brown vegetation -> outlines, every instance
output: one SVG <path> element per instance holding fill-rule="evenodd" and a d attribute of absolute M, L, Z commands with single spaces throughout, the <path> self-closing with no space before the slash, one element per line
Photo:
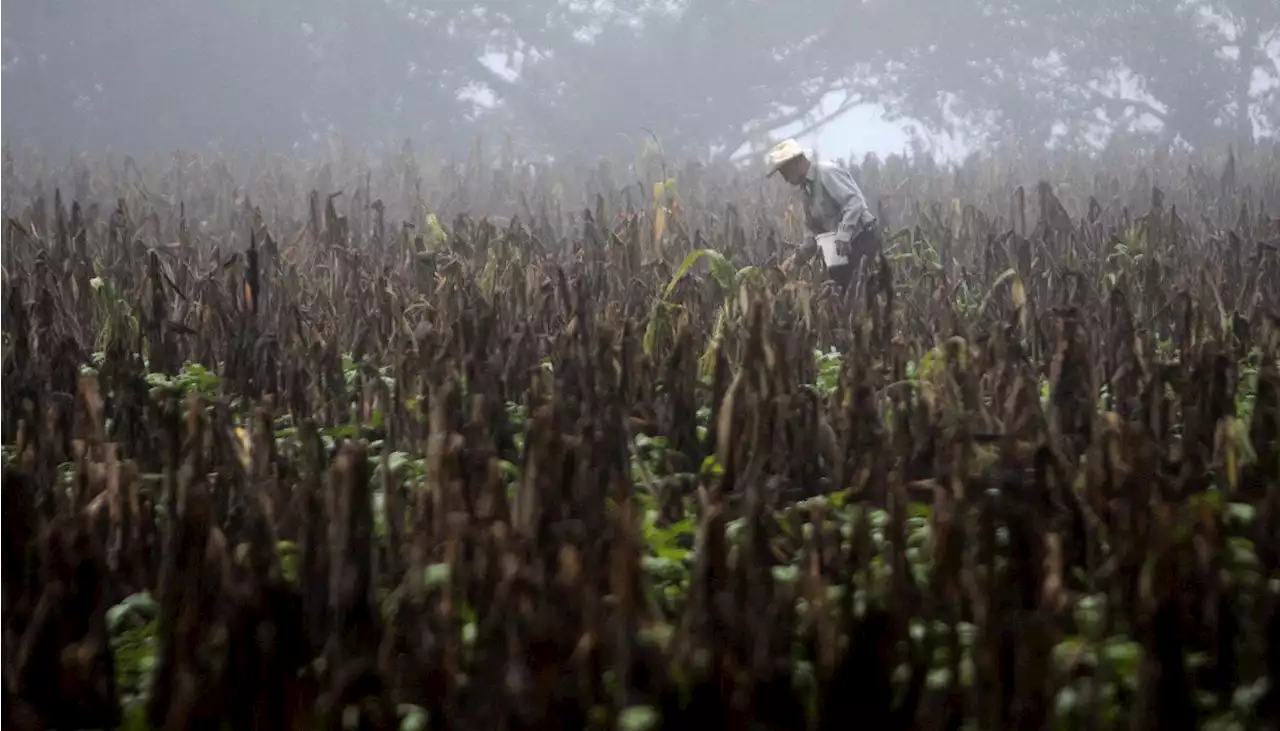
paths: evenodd
<path fill-rule="evenodd" d="M 859 180 L 879 197 L 888 250 L 843 299 L 811 272 L 789 281 L 770 265 L 798 224 L 779 191 L 748 175 L 640 160 L 629 186 L 616 168 L 576 171 L 473 159 L 457 168 L 425 172 L 407 154 L 372 165 L 341 155 L 323 165 L 263 158 L 233 174 L 225 162 L 182 157 L 158 166 L 77 161 L 63 170 L 6 158 L 3 281 L 4 726 L 14 728 L 397 728 L 707 728 L 1259 728 L 1280 718 L 1280 218 L 1280 151 L 1213 164 L 1171 156 L 997 158 L 951 170 L 897 159 L 860 165 Z"/>

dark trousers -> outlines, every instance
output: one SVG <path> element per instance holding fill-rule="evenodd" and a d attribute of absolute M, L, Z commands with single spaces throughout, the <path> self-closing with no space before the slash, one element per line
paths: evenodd
<path fill-rule="evenodd" d="M 847 290 L 859 268 L 860 261 L 863 267 L 870 267 L 881 248 L 881 236 L 877 225 L 874 224 L 860 233 L 849 244 L 849 261 L 845 264 L 828 268 L 828 274 L 841 290 Z"/>

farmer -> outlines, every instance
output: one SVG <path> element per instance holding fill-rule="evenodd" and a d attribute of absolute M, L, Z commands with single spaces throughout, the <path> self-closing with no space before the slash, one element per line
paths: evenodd
<path fill-rule="evenodd" d="M 816 234 L 835 232 L 836 251 L 849 259 L 847 263 L 829 268 L 829 275 L 843 289 L 847 288 L 860 264 L 868 265 L 880 251 L 881 243 L 875 217 L 868 208 L 861 190 L 848 171 L 835 164 L 810 160 L 796 141 L 789 138 L 776 146 L 768 153 L 769 177 L 779 172 L 787 183 L 802 188 L 807 231 L 799 250 L 780 265 L 784 272 L 790 272 L 797 263 L 804 264 L 817 253 Z"/>

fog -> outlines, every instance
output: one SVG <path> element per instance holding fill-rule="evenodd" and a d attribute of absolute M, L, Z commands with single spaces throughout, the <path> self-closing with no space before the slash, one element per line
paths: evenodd
<path fill-rule="evenodd" d="M 742 160 L 789 134 L 833 157 L 912 150 L 954 157 L 1000 139 L 1029 144 L 1100 148 L 1112 134 L 1142 135 L 1197 146 L 1245 145 L 1280 129 L 1280 4 L 1272 0 L 1013 0 L 791 0 L 494 0 L 486 2 L 391 0 L 144 0 L 25 2 L 3 7 L 3 142 L 56 154 L 111 151 L 138 155 L 220 144 L 225 149 L 299 152 L 334 135 L 372 147 L 409 141 L 443 156 L 463 154 L 478 139 L 500 140 L 526 156 L 627 154 L 646 138 L 658 138 L 667 154 L 693 159 Z"/>

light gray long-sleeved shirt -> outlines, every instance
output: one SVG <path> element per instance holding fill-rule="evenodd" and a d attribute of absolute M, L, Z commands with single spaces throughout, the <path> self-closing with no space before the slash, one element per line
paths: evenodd
<path fill-rule="evenodd" d="M 870 212 L 862 192 L 850 173 L 838 165 L 827 162 L 811 161 L 803 191 L 804 208 L 806 219 L 806 232 L 799 252 L 804 256 L 812 255 L 816 250 L 816 235 L 835 231 L 837 244 L 846 244 L 875 221 L 874 215 Z"/>

